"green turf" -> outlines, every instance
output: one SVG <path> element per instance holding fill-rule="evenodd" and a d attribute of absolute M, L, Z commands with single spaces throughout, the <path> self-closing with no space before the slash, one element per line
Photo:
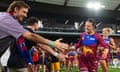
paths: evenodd
<path fill-rule="evenodd" d="M 78 68 L 74 67 L 75 68 L 70 69 L 63 67 L 62 66 L 60 72 L 79 72 Z M 117 68 L 109 68 L 109 71 L 107 72 L 120 72 L 120 67 L 119 69 Z M 100 66 L 98 69 L 98 72 L 102 72 L 102 70 Z M 43 70 L 39 71 L 42 72 L 43 72 Z"/>
<path fill-rule="evenodd" d="M 78 72 L 78 69 L 76 68 L 75 67 L 70 70 L 70 69 L 62 67 L 60 72 Z M 107 72 L 120 72 L 120 69 L 116 68 L 109 68 L 109 71 Z M 102 70 L 99 66 L 98 71 L 98 72 L 102 72 Z"/>
<path fill-rule="evenodd" d="M 120 72 L 120 69 L 116 68 L 109 68 L 109 71 L 107 72 Z M 100 68 L 99 67 L 98 72 L 102 72 L 102 69 Z"/>

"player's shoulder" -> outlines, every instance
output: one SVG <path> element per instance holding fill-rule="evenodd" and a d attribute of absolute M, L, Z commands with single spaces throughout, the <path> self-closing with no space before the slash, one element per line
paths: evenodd
<path fill-rule="evenodd" d="M 82 32 L 81 35 L 85 35 L 86 33 L 87 32 Z"/>
<path fill-rule="evenodd" d="M 102 36 L 100 34 L 95 32 L 94 35 L 98 36 Z"/>
<path fill-rule="evenodd" d="M 101 35 L 95 32 L 94 35 L 96 38 L 100 38 L 101 36 Z"/>

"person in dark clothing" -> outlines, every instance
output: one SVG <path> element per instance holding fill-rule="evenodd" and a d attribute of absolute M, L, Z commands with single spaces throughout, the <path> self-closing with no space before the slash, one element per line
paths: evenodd
<path fill-rule="evenodd" d="M 26 49 L 26 51 L 22 51 L 22 49 L 19 50 L 16 50 L 17 49 L 19 48 L 17 46 L 14 46 L 16 48 L 15 51 L 18 51 L 18 52 L 15 52 L 16 53 L 12 52 L 12 53 L 14 53 L 13 55 L 17 55 L 18 54 L 19 55 L 19 60 L 22 60 L 25 61 L 25 63 L 27 66 L 24 66 L 24 64 L 22 64 L 22 62 L 20 62 L 18 63 L 18 62 L 16 62 L 16 66 L 15 67 L 13 67 L 8 64 L 8 65 L 10 72 L 12 72 L 14 70 L 14 71 L 18 71 L 19 69 L 21 69 L 21 68 L 27 68 L 28 65 L 28 72 L 34 72 L 34 69 L 32 64 L 33 63 L 32 58 L 30 57 L 29 51 L 33 46 L 35 46 L 36 44 L 36 43 L 27 39 L 24 39 L 25 42 L 25 45 L 27 49 Z M 33 31 L 34 31 L 39 28 L 38 21 L 40 20 L 37 18 L 36 17 L 32 17 L 27 20 L 28 23 L 28 26 L 24 27 L 25 29 L 28 30 L 29 32 L 34 33 Z M 20 51 L 22 51 L 22 54 L 20 54 Z M 21 67 L 18 67 L 20 65 Z M 10 57 L 12 57 L 11 55 Z M 25 55 L 23 56 L 23 55 Z M 9 60 L 8 61 L 9 62 Z M 11 54 L 12 55 L 12 54 Z M 26 71 L 27 71 L 27 70 Z"/>
<path fill-rule="evenodd" d="M 37 45 L 39 46 L 38 44 L 32 41 L 29 40 L 28 39 L 24 39 L 25 40 L 25 45 L 26 45 L 26 47 L 27 48 L 26 51 L 22 51 L 22 49 L 20 49 L 18 50 L 18 53 L 20 53 L 20 51 L 23 52 L 19 55 L 22 56 L 21 58 L 19 57 L 20 59 L 24 60 L 27 66 L 28 66 L 28 72 L 34 72 L 34 69 L 32 64 L 33 63 L 31 58 L 29 54 L 29 51 L 32 47 Z M 37 30 L 39 28 L 39 24 L 38 23 L 39 23 L 39 19 L 35 17 L 31 17 L 29 18 L 26 21 L 27 22 L 27 26 L 26 27 L 24 27 L 25 29 L 28 30 L 29 32 L 34 33 L 35 30 Z M 54 56 L 58 56 L 56 55 L 57 52 L 53 51 L 52 49 L 49 48 L 44 48 L 47 51 L 54 55 Z M 9 68 L 11 70 L 11 69 L 14 69 L 14 67 L 13 68 Z M 58 55 L 61 56 L 61 54 Z M 22 57 L 24 57 L 23 59 Z M 25 67 L 27 67 L 25 66 Z M 12 72 L 13 70 L 11 72 Z M 14 52 L 13 52 L 14 53 Z M 14 54 L 15 55 L 15 54 Z M 22 63 L 21 63 L 22 64 Z M 23 65 L 24 66 L 24 65 Z M 18 68 L 19 69 L 19 68 Z"/>
<path fill-rule="evenodd" d="M 52 55 L 51 58 L 51 72 L 55 72 L 56 70 L 56 72 L 60 72 L 60 63 L 58 58 Z"/>
<path fill-rule="evenodd" d="M 51 72 L 60 72 L 60 63 L 58 58 L 52 55 L 51 56 Z M 54 49 L 55 51 L 59 51 L 55 48 Z"/>
<path fill-rule="evenodd" d="M 35 32 L 33 31 L 35 31 L 40 28 L 42 28 L 39 26 L 42 26 L 38 23 L 40 23 L 40 20 L 38 18 L 34 17 L 31 17 L 26 20 L 27 26 L 24 28 L 33 33 Z M 39 46 L 38 44 L 34 42 L 27 39 L 25 39 L 26 45 L 28 49 L 30 49 L 34 46 L 38 45 Z M 49 48 L 44 48 L 43 46 L 43 49 L 47 51 L 53 55 L 54 57 L 55 55 L 54 56 L 55 51 L 53 51 L 53 50 Z M 29 65 L 30 63 L 29 69 L 32 70 L 33 70 L 33 65 L 32 67 L 30 62 Z M 32 61 L 32 63 L 33 63 L 33 62 Z"/>
<path fill-rule="evenodd" d="M 63 50 L 68 48 L 68 45 L 64 43 L 60 42 L 52 41 L 45 38 L 40 35 L 33 33 L 29 32 L 28 30 L 24 29 L 22 25 L 20 25 L 20 21 L 23 21 L 24 18 L 27 17 L 28 10 L 30 9 L 29 5 L 24 2 L 25 1 L 21 1 L 17 0 L 19 1 L 13 1 L 9 6 L 7 10 L 7 12 L 0 12 L 0 46 L 2 50 L 0 50 L 0 58 L 2 55 L 6 50 L 7 48 L 8 50 L 10 43 L 9 45 L 9 41 L 13 40 L 14 37 L 16 40 L 20 38 L 21 37 L 25 38 L 34 42 L 45 44 L 49 46 L 58 48 L 59 49 Z M 64 57 L 62 56 L 61 57 L 64 61 Z M 12 35 L 12 39 L 8 37 L 11 37 Z M 5 46 L 5 47 L 2 46 L 6 45 Z M 56 55 L 58 55 L 57 53 Z M 58 57 L 60 57 L 59 55 Z"/>

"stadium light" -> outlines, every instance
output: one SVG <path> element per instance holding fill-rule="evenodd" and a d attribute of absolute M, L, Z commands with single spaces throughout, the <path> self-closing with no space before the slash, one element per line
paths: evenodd
<path fill-rule="evenodd" d="M 94 10 L 98 10 L 102 8 L 104 8 L 106 7 L 98 2 L 91 2 L 87 4 L 87 8 L 94 9 Z"/>
<path fill-rule="evenodd" d="M 44 27 L 42 23 L 42 21 L 38 21 L 38 24 L 40 28 L 43 28 Z"/>
<path fill-rule="evenodd" d="M 79 22 L 74 22 L 74 26 L 77 31 L 79 28 Z"/>

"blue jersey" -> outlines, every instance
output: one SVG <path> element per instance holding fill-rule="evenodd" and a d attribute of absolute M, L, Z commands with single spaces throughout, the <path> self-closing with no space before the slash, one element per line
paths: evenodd
<path fill-rule="evenodd" d="M 92 35 L 84 34 L 83 36 L 82 43 L 83 45 L 88 46 L 92 45 L 97 44 L 97 40 L 95 36 L 96 35 Z"/>
<path fill-rule="evenodd" d="M 80 51 L 77 51 L 77 54 L 80 55 Z"/>
<path fill-rule="evenodd" d="M 110 37 L 106 38 L 108 39 L 104 39 L 105 43 L 109 44 L 110 42 Z"/>
<path fill-rule="evenodd" d="M 71 51 L 67 54 L 70 56 L 75 56 L 75 53 L 72 51 Z"/>
<path fill-rule="evenodd" d="M 96 54 L 97 47 L 99 44 L 106 48 L 108 48 L 102 37 L 96 33 L 92 35 L 86 34 L 85 32 L 81 34 L 79 42 L 76 44 L 75 45 L 76 49 L 77 48 L 81 47 L 82 50 L 81 51 L 82 54 L 87 54 L 88 52 L 92 54 L 93 54 L 97 55 Z"/>

